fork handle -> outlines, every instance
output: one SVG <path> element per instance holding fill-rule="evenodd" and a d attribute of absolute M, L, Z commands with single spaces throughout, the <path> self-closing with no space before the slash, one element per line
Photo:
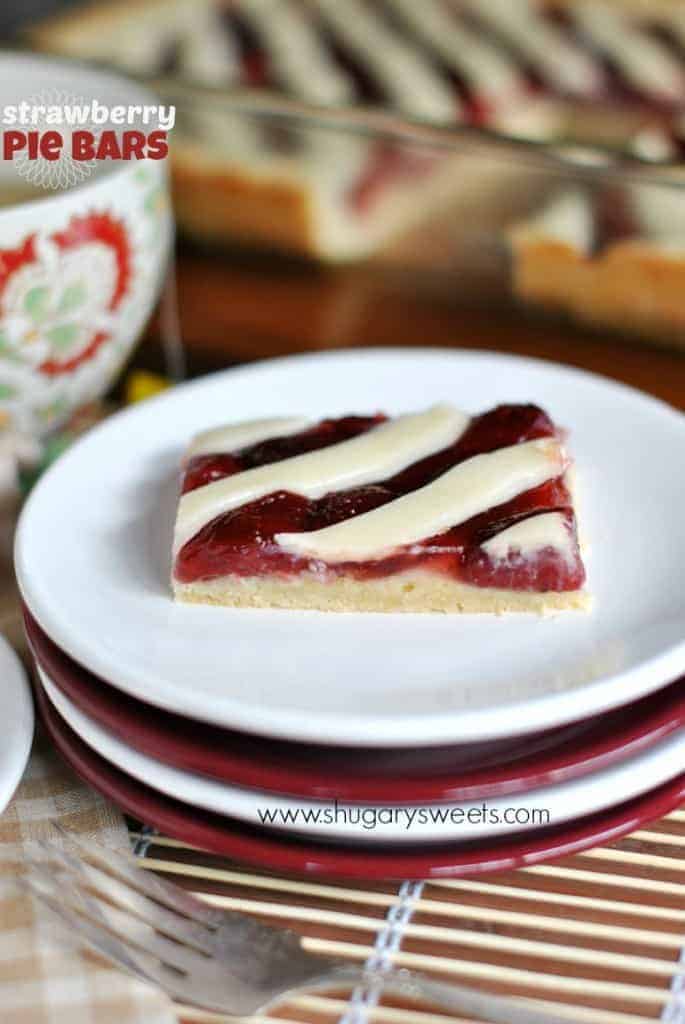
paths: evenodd
<path fill-rule="evenodd" d="M 309 991 L 343 985 L 364 983 L 377 984 L 383 993 L 416 1001 L 424 1001 L 446 1011 L 462 1016 L 471 1017 L 494 1024 L 569 1024 L 569 1017 L 534 1009 L 528 1002 L 520 1002 L 464 986 L 435 980 L 420 973 L 405 969 L 395 969 L 388 972 L 368 972 L 359 967 L 347 965 L 326 973 L 304 987 Z"/>

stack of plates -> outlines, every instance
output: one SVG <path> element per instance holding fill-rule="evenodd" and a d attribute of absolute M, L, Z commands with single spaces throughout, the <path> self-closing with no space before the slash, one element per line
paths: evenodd
<path fill-rule="evenodd" d="M 38 699 L 47 728 L 63 754 L 85 778 L 135 816 L 187 842 L 269 868 L 363 877 L 443 877 L 531 863 L 607 841 L 673 809 L 685 794 L 685 620 L 681 568 L 685 559 L 682 476 L 685 418 L 646 396 L 575 370 L 509 357 L 462 353 L 369 352 L 284 360 L 209 377 L 115 416 L 76 445 L 44 476 L 25 508 L 17 538 L 17 570 L 26 610 L 27 633 L 38 670 Z M 322 416 L 386 408 L 393 413 L 445 398 L 474 411 L 505 401 L 538 401 L 570 429 L 581 482 L 584 533 L 593 541 L 589 565 L 595 610 L 553 617 L 342 615 L 174 605 L 167 585 L 178 461 L 190 435 L 222 420 L 299 413 Z"/>

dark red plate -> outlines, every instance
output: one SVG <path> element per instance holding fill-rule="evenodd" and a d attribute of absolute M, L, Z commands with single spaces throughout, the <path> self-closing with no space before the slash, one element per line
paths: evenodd
<path fill-rule="evenodd" d="M 359 847 L 309 842 L 291 838 L 279 838 L 270 833 L 190 806 L 158 794 L 106 762 L 82 742 L 52 708 L 40 687 L 35 687 L 39 709 L 48 732 L 63 757 L 83 779 L 129 813 L 173 838 L 235 860 L 280 872 L 376 880 L 465 876 L 493 871 L 503 871 L 577 853 L 597 845 L 609 843 L 666 814 L 685 801 L 685 774 L 644 796 L 607 811 L 559 827 L 483 843 L 474 842 L 407 849 L 389 846 Z"/>
<path fill-rule="evenodd" d="M 84 712 L 128 744 L 165 763 L 245 787 L 300 797 L 375 803 L 421 803 L 483 799 L 523 792 L 540 786 L 572 780 L 635 755 L 685 725 L 685 680 L 679 681 L 631 706 L 606 714 L 599 721 L 582 723 L 510 743 L 422 749 L 376 750 L 331 748 L 268 740 L 199 723 L 138 702 L 91 674 L 63 653 L 25 611 L 26 631 L 34 656 L 68 698 Z"/>

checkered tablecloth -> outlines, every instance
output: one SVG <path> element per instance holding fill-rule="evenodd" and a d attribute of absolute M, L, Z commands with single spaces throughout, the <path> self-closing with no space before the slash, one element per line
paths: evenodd
<path fill-rule="evenodd" d="M 10 805 L 0 817 L 0 1021 L 4 1024 L 174 1024 L 178 1016 L 165 997 L 77 946 L 66 930 L 36 904 L 16 880 L 23 870 L 26 851 L 36 838 L 58 840 L 51 823 L 57 821 L 70 831 L 98 839 L 106 845 L 128 847 L 128 834 L 123 818 L 115 808 L 79 780 L 39 734 L 24 778 Z"/>

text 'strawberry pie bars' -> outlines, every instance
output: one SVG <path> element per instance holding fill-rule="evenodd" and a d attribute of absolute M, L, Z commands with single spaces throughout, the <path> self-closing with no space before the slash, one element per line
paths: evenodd
<path fill-rule="evenodd" d="M 561 434 L 544 411 L 533 405 L 502 405 L 473 418 L 446 403 L 419 412 L 389 418 L 384 415 L 350 416 L 313 422 L 297 418 L 255 420 L 212 430 L 195 437 L 186 455 L 174 539 L 173 590 L 178 600 L 233 606 L 312 608 L 336 611 L 403 611 L 494 612 L 587 608 L 589 601 L 569 480 L 571 463 Z"/>

